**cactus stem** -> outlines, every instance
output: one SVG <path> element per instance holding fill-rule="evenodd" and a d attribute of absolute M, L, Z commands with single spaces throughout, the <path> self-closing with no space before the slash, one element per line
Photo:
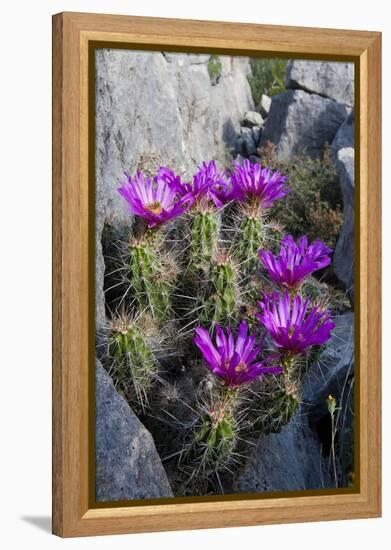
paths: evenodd
<path fill-rule="evenodd" d="M 231 403 L 225 400 L 216 403 L 215 405 L 211 406 L 201 419 L 201 424 L 198 430 L 194 434 L 194 439 L 191 448 L 192 459 L 204 470 L 208 469 L 212 471 L 216 472 L 225 468 L 232 458 L 237 439 L 236 437 L 237 425 L 232 410 Z"/>
<path fill-rule="evenodd" d="M 197 212 L 191 222 L 191 260 L 193 265 L 197 268 L 206 271 L 215 252 L 218 238 L 218 213 L 214 210 L 207 210 L 205 211 Z"/>
<path fill-rule="evenodd" d="M 163 264 L 159 251 L 156 245 L 158 244 L 154 236 L 148 233 L 146 237 L 140 240 L 134 240 L 129 243 L 129 257 L 128 255 L 129 269 L 128 280 L 131 286 L 139 308 L 149 310 L 154 318 L 162 320 L 166 318 L 169 312 L 170 306 L 170 297 L 173 290 L 172 277 L 170 281 L 169 274 Z"/>
<path fill-rule="evenodd" d="M 264 246 L 265 239 L 266 235 L 265 226 L 262 218 L 249 216 L 245 216 L 240 226 L 238 236 L 238 247 L 237 245 L 239 259 L 244 265 L 246 269 L 251 270 L 258 264 L 258 250 Z"/>
<path fill-rule="evenodd" d="M 230 256 L 223 252 L 214 257 L 210 273 L 210 283 L 211 291 L 209 296 L 205 302 L 205 307 L 201 314 L 206 316 L 207 319 L 212 319 L 216 322 L 221 322 L 225 320 L 229 320 L 233 317 L 237 310 L 237 276 L 235 266 Z"/>
<path fill-rule="evenodd" d="M 138 327 L 130 322 L 124 323 L 116 320 L 112 324 L 112 331 L 109 340 L 109 352 L 114 362 L 116 370 L 120 377 L 125 383 L 131 381 L 136 396 L 136 400 L 143 408 L 148 400 L 148 393 L 157 379 L 158 365 L 153 353 L 146 343 Z"/>

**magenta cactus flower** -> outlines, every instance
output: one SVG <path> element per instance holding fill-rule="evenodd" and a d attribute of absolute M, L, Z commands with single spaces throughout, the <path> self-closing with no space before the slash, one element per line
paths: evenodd
<path fill-rule="evenodd" d="M 163 180 L 181 196 L 186 195 L 189 191 L 189 183 L 182 181 L 180 176 L 174 173 L 173 171 L 166 167 L 163 166 L 159 168 L 156 177 L 159 179 Z"/>
<path fill-rule="evenodd" d="M 270 278 L 278 285 L 292 289 L 298 287 L 306 277 L 315 271 L 323 268 L 330 264 L 331 260 L 330 255 L 332 252 L 322 241 L 317 240 L 310 244 L 306 236 L 300 237 L 296 243 L 292 236 L 288 235 L 282 240 L 278 257 L 275 257 L 271 251 L 267 250 L 259 250 L 259 256 Z"/>
<path fill-rule="evenodd" d="M 257 358 L 262 348 L 262 340 L 256 344 L 256 334 L 248 335 L 248 327 L 246 321 L 242 321 L 240 325 L 237 337 L 235 341 L 231 331 L 228 327 L 225 334 L 220 325 L 215 325 L 216 333 L 215 344 L 213 344 L 209 333 L 206 329 L 199 327 L 195 329 L 196 334 L 194 342 L 201 352 L 207 364 L 208 369 L 218 377 L 221 378 L 228 387 L 235 388 L 250 382 L 264 374 L 279 374 L 283 372 L 282 368 L 278 366 L 270 366 Z"/>
<path fill-rule="evenodd" d="M 162 168 L 152 180 L 139 172 L 133 177 L 125 173 L 127 180 L 121 183 L 121 187 L 117 190 L 127 202 L 129 207 L 129 211 L 145 220 L 150 228 L 162 224 L 183 214 L 191 205 L 191 195 L 181 193 L 180 188 L 181 183 L 176 177 L 172 181 L 161 172 Z"/>
<path fill-rule="evenodd" d="M 335 325 L 331 320 L 331 316 L 329 311 L 323 311 L 316 307 L 309 308 L 309 299 L 303 300 L 298 294 L 292 299 L 288 291 L 281 295 L 275 292 L 272 296 L 265 295 L 264 301 L 257 303 L 262 311 L 256 315 L 261 323 L 267 330 L 274 342 L 275 346 L 284 352 L 294 355 L 303 353 L 312 346 L 325 344 L 330 338 Z"/>
<path fill-rule="evenodd" d="M 220 208 L 224 202 L 224 196 L 227 184 L 227 178 L 224 171 L 219 172 L 219 171 L 214 160 L 211 160 L 209 163 L 203 162 L 199 169 L 193 178 L 193 184 L 186 184 L 185 189 L 186 192 L 191 194 L 194 203 L 206 207 L 211 201 L 216 207 Z"/>
<path fill-rule="evenodd" d="M 263 168 L 259 163 L 251 163 L 246 158 L 243 162 L 243 166 L 234 161 L 234 169 L 231 174 L 230 178 L 232 186 L 231 199 L 246 203 L 257 203 L 262 210 L 271 207 L 276 200 L 283 197 L 290 192 L 290 188 L 286 184 L 287 178 L 277 171 L 273 172 L 267 167 Z"/>

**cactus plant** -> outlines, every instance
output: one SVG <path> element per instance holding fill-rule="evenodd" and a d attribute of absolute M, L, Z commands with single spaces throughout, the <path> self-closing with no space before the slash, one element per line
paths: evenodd
<path fill-rule="evenodd" d="M 278 223 L 267 220 L 268 209 L 278 199 L 282 199 L 289 191 L 282 175 L 245 161 L 243 167 L 236 163 L 230 173 L 218 170 L 215 162 L 203 162 L 189 184 L 167 168 L 160 167 L 156 174 L 128 176 L 119 191 L 138 221 L 128 242 L 121 273 L 125 273 L 124 302 L 132 315 L 113 319 L 110 329 L 109 353 L 116 375 L 124 386 L 127 380 L 133 389 L 133 399 L 141 404 L 143 421 L 154 430 L 157 445 L 166 451 L 170 460 L 178 460 L 178 471 L 192 479 L 199 478 L 203 487 L 207 488 L 210 478 L 228 470 L 247 453 L 246 439 L 281 429 L 299 410 L 304 358 L 310 357 L 309 352 L 327 341 L 333 326 L 330 312 L 323 307 L 316 285 L 311 285 L 311 296 L 306 296 L 306 285 L 311 273 L 329 264 L 330 250 L 321 243 L 309 243 L 304 237 L 296 243 L 291 236 L 282 236 L 278 256 L 270 235 L 283 233 Z M 157 351 L 142 321 L 149 314 L 159 336 Z M 240 224 L 230 215 L 240 212 Z M 221 210 L 227 203 L 229 214 Z M 149 396 L 150 411 L 146 414 Z"/>

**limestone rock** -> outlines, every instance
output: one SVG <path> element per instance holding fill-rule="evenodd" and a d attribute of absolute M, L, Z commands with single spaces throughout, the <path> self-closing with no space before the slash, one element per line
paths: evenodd
<path fill-rule="evenodd" d="M 245 113 L 243 120 L 243 124 L 248 127 L 251 128 L 254 126 L 262 127 L 264 123 L 264 122 L 263 118 L 261 114 L 255 111 L 249 111 Z"/>
<path fill-rule="evenodd" d="M 123 398 L 117 392 L 110 377 L 98 361 L 96 366 L 96 501 L 109 501 L 169 497 L 173 496 L 166 474 L 156 449 L 151 435 L 141 423 Z"/>
<path fill-rule="evenodd" d="M 330 435 L 330 425 L 326 421 L 326 428 L 322 428 L 325 419 L 330 420 L 326 400 L 329 394 L 333 395 L 337 400 L 338 405 L 344 412 L 346 404 L 354 395 L 349 389 L 354 372 L 354 313 L 348 312 L 335 318 L 336 326 L 329 342 L 321 354 L 320 359 L 311 369 L 302 389 L 302 404 L 298 414 L 278 433 L 261 436 L 251 457 L 235 483 L 235 490 L 242 492 L 267 492 L 312 489 L 335 487 L 335 481 L 333 477 L 328 454 L 326 450 L 326 441 Z M 344 429 L 352 433 L 352 415 L 347 413 L 344 416 Z"/>
<path fill-rule="evenodd" d="M 265 94 L 262 94 L 260 102 L 258 106 L 258 110 L 262 116 L 264 118 L 265 118 L 269 115 L 272 100 L 270 97 Z"/>
<path fill-rule="evenodd" d="M 261 136 L 262 128 L 258 126 L 254 126 L 252 129 L 252 135 L 255 145 L 258 145 L 260 141 Z"/>
<path fill-rule="evenodd" d="M 303 60 L 291 60 L 287 65 L 286 86 L 289 89 L 301 89 L 308 92 L 318 94 L 332 99 L 347 106 L 351 107 L 354 102 L 354 67 L 353 63 Z"/>
<path fill-rule="evenodd" d="M 351 311 L 338 316 L 334 319 L 335 327 L 332 333 L 332 337 L 324 350 L 321 354 L 319 362 L 312 368 L 306 381 L 303 391 L 303 398 L 310 416 L 311 422 L 317 422 L 319 419 L 328 414 L 326 399 L 330 394 L 335 397 L 340 405 L 347 393 L 347 383 L 348 379 L 353 377 L 354 373 L 354 315 Z"/>
<path fill-rule="evenodd" d="M 234 490 L 238 492 L 272 492 L 296 490 L 315 489 L 332 486 L 331 479 L 323 462 L 319 441 L 310 429 L 306 418 L 297 416 L 292 419 L 289 424 L 283 427 L 279 433 L 261 436 L 253 453 L 244 470 L 236 481 Z M 323 475 L 319 474 L 322 469 Z"/>
<path fill-rule="evenodd" d="M 345 286 L 352 304 L 354 303 L 354 148 L 348 147 L 339 150 L 337 154 L 336 167 L 343 195 L 344 220 L 334 253 L 334 269 L 339 279 L 343 282 Z"/>
<path fill-rule="evenodd" d="M 270 112 L 262 132 L 261 146 L 265 146 L 269 141 L 276 145 L 278 155 L 283 158 L 289 158 L 297 154 L 306 153 L 313 157 L 321 156 L 326 142 L 331 144 L 339 128 L 346 118 L 347 112 L 346 107 L 332 100 L 313 94 L 309 94 L 301 90 L 291 90 L 273 97 Z"/>
<path fill-rule="evenodd" d="M 331 148 L 331 152 L 334 159 L 335 159 L 338 151 L 343 148 L 354 148 L 355 140 L 354 107 L 340 127 L 332 143 Z"/>
<path fill-rule="evenodd" d="M 329 395 L 336 399 L 337 408 L 334 417 L 337 428 L 336 435 L 336 441 L 338 446 L 337 467 L 338 482 L 340 486 L 348 486 L 350 472 L 354 470 L 354 459 L 352 451 L 355 445 L 354 422 L 355 411 L 354 384 L 354 313 L 347 312 L 334 318 L 336 325 L 329 343 L 321 355 L 317 364 L 313 365 L 303 390 L 304 413 L 307 417 L 311 427 L 321 441 L 323 452 L 327 455 L 331 450 L 331 420 L 327 400 Z"/>

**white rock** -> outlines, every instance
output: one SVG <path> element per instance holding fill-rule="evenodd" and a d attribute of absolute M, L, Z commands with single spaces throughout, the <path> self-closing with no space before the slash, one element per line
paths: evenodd
<path fill-rule="evenodd" d="M 243 118 L 243 124 L 251 129 L 253 126 L 257 126 L 262 127 L 264 123 L 264 122 L 263 118 L 261 114 L 255 111 L 250 111 L 246 112 Z"/>
<path fill-rule="evenodd" d="M 340 183 L 343 196 L 344 220 L 335 250 L 333 259 L 335 271 L 338 277 L 344 284 L 352 304 L 354 303 L 354 203 L 354 149 L 351 147 L 339 149 L 337 155 L 336 168 Z"/>
<path fill-rule="evenodd" d="M 262 117 L 266 118 L 268 115 L 270 110 L 272 99 L 272 98 L 264 94 L 263 93 L 260 102 L 258 106 L 258 110 L 262 116 Z"/>

